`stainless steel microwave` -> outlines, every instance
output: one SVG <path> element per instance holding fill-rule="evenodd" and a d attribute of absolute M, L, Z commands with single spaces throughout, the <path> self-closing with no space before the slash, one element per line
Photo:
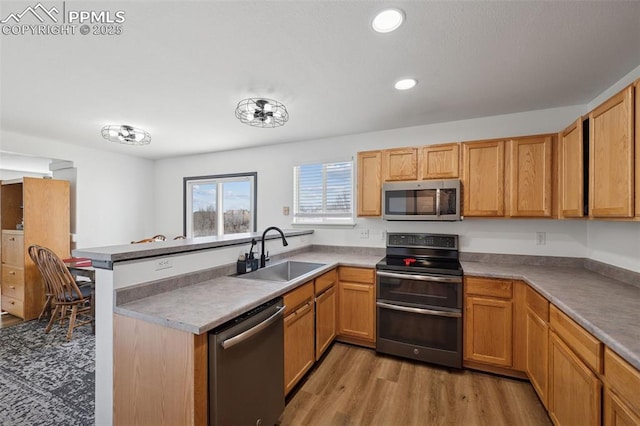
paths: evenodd
<path fill-rule="evenodd" d="M 455 221 L 460 220 L 460 179 L 451 179 L 449 180 L 396 182 L 383 184 L 383 203 L 384 211 L 383 216 L 385 220 L 408 221 Z"/>

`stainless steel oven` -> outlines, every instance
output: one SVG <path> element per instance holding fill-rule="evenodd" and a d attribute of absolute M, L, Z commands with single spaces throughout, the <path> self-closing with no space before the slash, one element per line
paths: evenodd
<path fill-rule="evenodd" d="M 377 264 L 377 331 L 376 350 L 380 352 L 457 368 L 462 367 L 462 299 L 463 295 L 462 272 L 457 255 L 457 236 L 436 234 L 388 234 L 387 257 Z"/>

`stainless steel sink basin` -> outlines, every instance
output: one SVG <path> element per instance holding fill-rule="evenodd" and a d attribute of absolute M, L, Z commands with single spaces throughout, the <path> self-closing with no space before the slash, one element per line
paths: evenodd
<path fill-rule="evenodd" d="M 296 261 L 286 261 L 284 262 L 265 267 L 249 273 L 237 276 L 239 278 L 272 281 L 289 281 L 311 272 L 326 265 L 321 263 L 302 262 Z"/>

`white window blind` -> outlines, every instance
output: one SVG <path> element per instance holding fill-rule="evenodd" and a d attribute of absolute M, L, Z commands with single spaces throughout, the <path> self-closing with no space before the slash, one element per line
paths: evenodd
<path fill-rule="evenodd" d="M 309 224 L 313 223 L 322 224 L 354 224 L 353 197 L 353 161 L 340 162 L 302 165 L 294 167 L 294 223 Z"/>

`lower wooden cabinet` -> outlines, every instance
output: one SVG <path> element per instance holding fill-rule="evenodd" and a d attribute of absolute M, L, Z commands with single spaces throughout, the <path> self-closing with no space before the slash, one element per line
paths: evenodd
<path fill-rule="evenodd" d="M 511 367 L 513 363 L 513 304 L 512 300 L 513 284 L 512 280 L 506 280 L 476 277 L 464 277 L 465 289 L 464 349 L 464 360 L 489 364 L 504 367 Z"/>
<path fill-rule="evenodd" d="M 338 298 L 339 310 L 338 321 L 338 336 L 340 340 L 372 347 L 375 343 L 375 270 L 366 268 L 339 267 Z"/>
<path fill-rule="evenodd" d="M 286 294 L 283 299 L 286 307 L 284 322 L 284 367 L 285 385 L 284 394 L 287 394 L 313 365 L 315 361 L 314 316 L 314 293 L 313 280 Z"/>
<path fill-rule="evenodd" d="M 595 373 L 593 373 L 581 359 L 577 357 L 574 353 L 555 332 L 551 330 L 549 338 L 549 392 L 548 409 L 550 417 L 556 425 L 599 425 L 601 420 L 601 383 Z"/>
<path fill-rule="evenodd" d="M 548 362 L 548 352 L 549 348 L 548 344 L 549 328 L 548 320 L 549 316 L 549 302 L 529 287 L 527 287 L 526 292 L 527 305 L 526 322 L 526 373 L 544 406 L 547 407 L 548 403 L 548 377 L 549 373 Z"/>
<path fill-rule="evenodd" d="M 318 361 L 336 336 L 336 286 L 334 285 L 317 295 L 315 300 L 316 308 L 316 342 L 315 357 Z"/>
<path fill-rule="evenodd" d="M 640 372 L 625 361 L 610 349 L 606 347 L 604 357 L 604 370 L 605 386 L 604 397 L 604 414 L 603 423 L 608 426 L 618 425 L 640 425 Z"/>

